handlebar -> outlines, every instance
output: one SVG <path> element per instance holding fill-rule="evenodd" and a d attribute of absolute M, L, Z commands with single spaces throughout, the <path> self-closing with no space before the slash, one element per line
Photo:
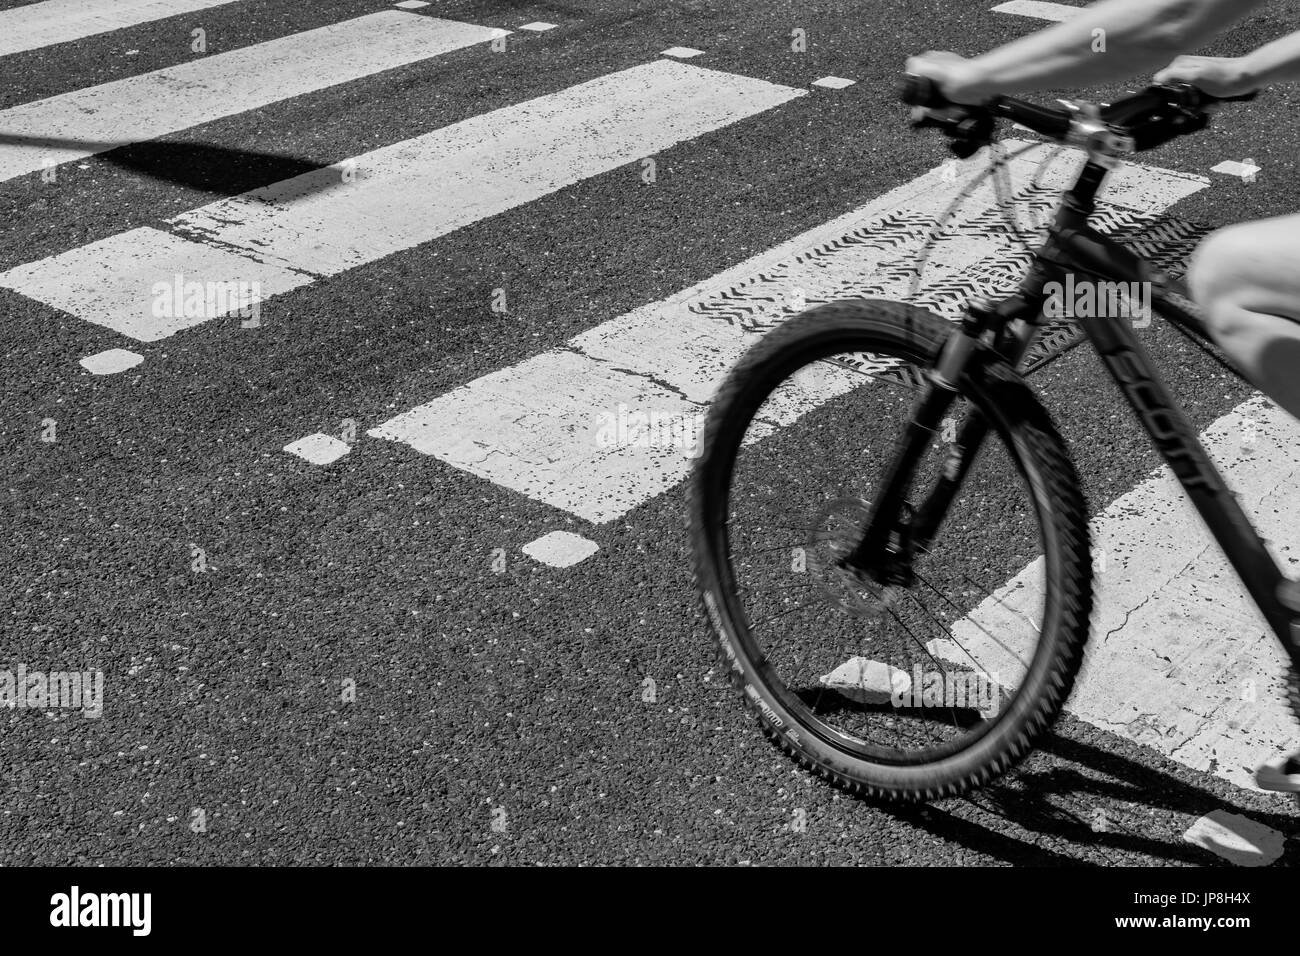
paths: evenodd
<path fill-rule="evenodd" d="M 1219 103 L 1252 101 L 1260 91 L 1229 97 L 1216 97 L 1190 84 L 1154 85 L 1088 115 L 1077 109 L 1052 109 L 1009 97 L 999 97 L 980 105 L 955 104 L 946 99 L 932 79 L 908 73 L 899 91 L 903 102 L 916 108 L 915 128 L 939 128 L 949 136 L 953 152 L 965 159 L 990 142 L 996 119 L 1008 119 L 1053 140 L 1092 148 L 1102 136 L 1113 148 L 1121 138 L 1128 151 L 1145 151 L 1204 128 L 1208 124 L 1210 108 Z"/>

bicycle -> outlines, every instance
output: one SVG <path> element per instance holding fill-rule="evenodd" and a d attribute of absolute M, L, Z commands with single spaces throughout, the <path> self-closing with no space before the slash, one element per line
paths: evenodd
<path fill-rule="evenodd" d="M 1021 373 L 1052 297 L 1068 281 L 1150 284 L 1152 312 L 1212 350 L 1208 334 L 1179 284 L 1089 224 L 1106 176 L 1124 157 L 1203 129 L 1220 100 L 1189 85 L 1153 86 L 1105 108 L 1076 103 L 1057 110 L 1006 97 L 978 107 L 948 104 L 929 80 L 908 76 L 901 98 L 914 108 L 914 127 L 940 129 L 962 159 L 991 144 L 998 120 L 1009 120 L 1087 155 L 1016 292 L 1000 301 L 970 300 L 957 324 L 911 304 L 877 299 L 845 299 L 810 308 L 766 333 L 730 371 L 711 403 L 690 488 L 689 523 L 696 586 L 717 637 L 721 663 L 768 736 L 788 755 L 838 786 L 865 796 L 910 801 L 958 795 L 993 779 L 1025 756 L 1058 716 L 1076 681 L 1089 631 L 1093 580 L 1086 504 L 1071 455 L 1046 410 Z M 1084 334 L 1218 542 L 1291 661 L 1286 692 L 1300 720 L 1300 609 L 1286 607 L 1277 590 L 1286 580 L 1129 327 L 1118 318 L 1083 321 Z M 999 594 L 967 571 L 980 553 L 1008 567 L 1029 565 L 1020 587 Z M 841 456 L 844 423 L 870 424 Z"/>

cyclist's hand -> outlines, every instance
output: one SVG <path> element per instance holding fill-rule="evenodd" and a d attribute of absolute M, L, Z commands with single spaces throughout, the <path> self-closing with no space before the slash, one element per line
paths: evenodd
<path fill-rule="evenodd" d="M 1181 55 L 1154 76 L 1155 83 L 1166 84 L 1183 82 L 1189 83 L 1214 96 L 1223 97 L 1242 95 L 1251 92 L 1257 88 L 1245 69 L 1242 58 L 1228 58 Z"/>
<path fill-rule="evenodd" d="M 978 73 L 971 60 L 951 52 L 928 51 L 923 54 L 908 59 L 905 68 L 906 72 L 929 78 L 937 84 L 941 93 L 951 102 L 967 104 L 980 104 L 989 99 L 992 93 L 980 86 Z"/>

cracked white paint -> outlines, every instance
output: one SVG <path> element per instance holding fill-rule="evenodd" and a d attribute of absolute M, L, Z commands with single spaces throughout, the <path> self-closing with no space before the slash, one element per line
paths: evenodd
<path fill-rule="evenodd" d="M 1297 742 L 1297 729 L 1284 700 L 1282 681 L 1286 663 L 1276 641 L 1167 467 L 1123 496 L 1092 521 L 1093 548 L 1106 554 L 1105 570 L 1097 575 L 1097 606 L 1086 665 L 1066 709 L 1077 717 L 1151 748 L 1198 771 L 1208 771 L 1239 786 L 1254 789 L 1252 774 L 1256 766 Z M 1300 577 L 1300 423 L 1259 396 L 1219 419 L 1202 434 L 1203 442 L 1289 575 Z M 1033 641 L 1024 616 L 1041 605 L 1042 559 L 1033 563 L 953 627 L 955 638 L 987 668 L 1022 679 L 1022 661 Z M 954 662 L 970 659 L 947 641 L 931 643 L 934 653 Z M 985 631 L 1011 650 L 1000 648 Z"/>
<path fill-rule="evenodd" d="M 429 17 L 416 17 L 396 11 L 384 11 L 87 88 L 0 110 L 0 129 L 6 137 L 29 137 L 31 142 L 0 142 L 0 181 L 125 145 L 143 141 L 389 70 L 491 39 L 507 31 Z M 21 16 L 26 7 L 8 12 Z"/>
<path fill-rule="evenodd" d="M 215 317 L 154 315 L 151 288 L 180 274 L 188 282 L 258 282 L 261 300 L 404 250 L 805 95 L 807 91 L 661 59 L 598 78 L 561 91 L 487 113 L 270 186 L 217 202 L 167 220 L 172 232 L 142 227 L 2 274 L 0 285 L 141 341 L 154 341 Z M 414 25 L 439 22 L 403 13 L 382 13 Z"/>
<path fill-rule="evenodd" d="M 842 216 L 687 289 L 599 325 L 554 350 L 485 376 L 380 425 L 369 434 L 401 441 L 454 466 L 595 523 L 611 522 L 684 480 L 693 462 L 694 445 L 662 433 L 653 441 L 600 442 L 600 425 L 621 412 L 671 421 L 702 414 L 723 374 L 764 332 L 812 302 L 865 294 L 899 297 L 907 295 L 913 262 L 924 237 L 915 224 L 933 220 L 987 163 L 983 156 L 937 168 Z M 930 257 L 923 288 L 935 309 L 954 318 L 981 267 L 1002 265 L 1018 247 L 1002 233 L 975 225 L 995 206 L 994 192 L 986 181 L 964 204 Z M 1153 217 L 1177 200 L 1208 185 L 1206 178 L 1132 165 L 1117 172 L 1106 187 L 1103 208 Z M 865 381 L 862 375 L 821 364 L 806 370 L 764 406 L 765 421 L 773 427 L 786 426 L 817 406 Z M 1027 186 L 1049 149 L 1039 147 L 1011 163 L 1008 175 L 1014 189 Z M 1068 156 L 1052 165 L 1041 179 L 1050 189 L 1063 189 L 1078 167 Z M 885 222 L 898 241 L 870 244 L 852 238 L 855 232 Z M 831 250 L 813 260 L 807 254 L 825 245 Z M 755 428 L 748 437 L 756 441 L 771 431 Z M 490 447 L 501 453 L 488 460 L 482 452 Z M 1010 150 L 1027 144 L 1009 141 Z"/>

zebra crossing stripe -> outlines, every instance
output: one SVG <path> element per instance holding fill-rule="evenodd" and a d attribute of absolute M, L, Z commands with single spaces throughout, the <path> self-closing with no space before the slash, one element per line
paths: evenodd
<path fill-rule="evenodd" d="M 724 372 L 769 328 L 807 304 L 857 296 L 904 297 L 908 292 L 917 252 L 949 203 L 985 164 L 981 156 L 965 164 L 952 163 L 929 172 L 870 203 L 680 293 L 599 325 L 556 349 L 485 376 L 376 426 L 369 435 L 406 443 L 418 451 L 594 523 L 610 522 L 680 482 L 690 470 L 699 418 Z M 988 182 L 977 189 L 931 254 L 920 302 L 953 319 L 969 294 L 1007 292 L 1023 271 L 1020 248 L 1007 236 Z M 1127 166 L 1115 173 L 1103 197 L 1103 225 L 1157 228 L 1156 215 L 1179 199 L 1208 185 L 1207 179 L 1155 168 Z M 1074 174 L 1074 160 L 1039 169 L 1046 145 L 1011 163 L 1012 183 L 1042 217 Z M 773 408 L 771 427 L 783 426 L 864 378 L 826 365 L 806 371 L 801 391 L 790 390 L 787 405 Z M 1039 187 L 1029 185 L 1035 172 L 1043 172 Z"/>
<path fill-rule="evenodd" d="M 237 286 L 252 290 L 251 302 L 259 302 L 311 282 L 374 261 L 805 95 L 808 91 L 670 61 L 657 60 L 487 114 L 174 217 L 162 229 L 140 228 L 0 274 L 0 285 L 141 341 L 155 341 L 233 310 L 155 308 L 155 289 L 183 276 L 185 287 Z"/>
<path fill-rule="evenodd" d="M 1118 499 L 1091 523 L 1097 588 L 1092 640 L 1067 710 L 1090 723 L 1151 748 L 1195 770 L 1209 772 L 1240 787 L 1254 789 L 1252 770 L 1296 741 L 1296 729 L 1287 708 L 1281 679 L 1287 664 L 1270 631 L 1168 469 L 1162 470 Z M 1282 547 L 1293 543 L 1300 520 L 1300 423 L 1262 397 L 1256 397 L 1214 422 L 1200 437 L 1264 537 Z M 1017 685 L 1036 636 L 1025 619 L 1042 601 L 1042 562 L 1039 558 L 952 627 L 956 641 L 990 671 L 1014 676 Z M 930 651 L 954 663 L 971 659 L 953 643 L 935 641 Z M 1282 564 L 1294 578 L 1300 568 L 1300 558 L 1286 557 Z"/>
<path fill-rule="evenodd" d="M 236 0 L 80 0 L 46 0 L 0 11 L 0 56 L 26 51 L 75 40 L 190 12 L 228 4 Z"/>
<path fill-rule="evenodd" d="M 384 11 L 112 82 L 0 110 L 0 181 L 135 142 L 139 142 L 399 67 L 504 35 L 508 31 L 393 11 Z"/>

